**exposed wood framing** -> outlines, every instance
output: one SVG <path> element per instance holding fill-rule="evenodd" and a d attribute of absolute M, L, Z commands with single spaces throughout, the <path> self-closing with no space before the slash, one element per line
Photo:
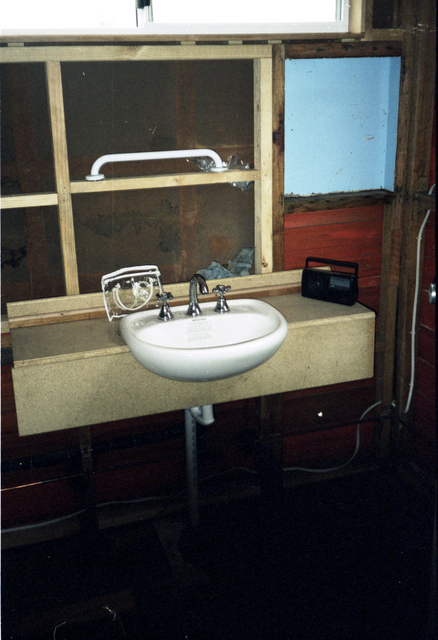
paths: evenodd
<path fill-rule="evenodd" d="M 303 197 L 297 197 L 289 196 L 284 198 L 284 214 L 303 212 L 318 211 L 356 207 L 372 206 L 378 204 L 388 204 L 392 202 L 393 197 L 393 193 L 385 190 L 375 190 L 371 191 L 366 191 L 350 193 L 342 193 L 315 195 Z"/>
<path fill-rule="evenodd" d="M 260 179 L 260 172 L 256 170 L 245 170 L 245 172 L 239 171 L 228 171 L 224 173 L 212 173 L 190 172 L 182 174 L 174 174 L 130 177 L 126 178 L 109 178 L 102 181 L 92 182 L 75 180 L 70 183 L 70 194 L 91 193 L 101 193 L 111 191 L 121 191 L 163 188 L 230 183 L 243 180 L 250 181 Z M 12 209 L 24 207 L 34 207 L 58 205 L 58 193 L 30 193 L 17 195 L 3 196 L 1 200 L 2 208 L 7 209 Z"/>
<path fill-rule="evenodd" d="M 366 15 L 365 8 L 367 4 L 366 0 L 364 0 L 359 2 L 357 1 L 350 2 L 349 21 L 349 29 L 350 33 L 355 34 L 362 34 L 365 30 Z"/>
<path fill-rule="evenodd" d="M 273 45 L 273 71 L 272 92 L 273 114 L 273 186 L 273 267 L 274 271 L 281 271 L 284 267 L 284 225 L 283 221 L 284 209 L 284 110 L 285 106 L 284 87 L 285 45 Z"/>
<path fill-rule="evenodd" d="M 414 195 L 428 190 L 433 124 L 433 111 L 435 98 L 436 38 L 436 3 L 430 0 L 426 2 L 418 2 L 407 0 L 402 7 L 402 16 L 405 29 L 405 73 L 410 90 L 407 99 L 406 114 L 409 119 L 405 130 L 406 166 L 402 180 L 397 181 L 396 185 L 400 190 L 400 196 L 396 201 L 395 217 L 401 222 L 402 242 L 400 249 L 399 307 L 396 361 L 396 406 L 404 411 L 409 390 L 412 364 L 411 359 L 411 336 L 416 269 L 417 265 L 416 251 L 418 232 L 426 212 Z"/>
<path fill-rule="evenodd" d="M 418 232 L 425 211 L 416 195 L 426 190 L 429 170 L 435 83 L 435 65 L 434 2 L 417 3 L 413 0 L 406 0 L 403 6 L 404 37 L 402 58 L 396 167 L 395 172 L 395 195 L 393 204 L 386 207 L 383 238 L 383 254 L 379 330 L 377 341 L 377 399 L 381 401 L 384 415 L 395 411 L 399 416 L 405 409 L 412 367 L 411 354 L 411 338 L 416 260 L 416 248 Z M 391 435 L 391 422 L 385 421 L 380 444 L 380 456 L 386 455 Z M 391 406 L 395 399 L 395 409 Z"/>
<path fill-rule="evenodd" d="M 259 469 L 262 495 L 270 501 L 276 498 L 280 498 L 283 485 L 283 435 L 282 431 L 283 423 L 283 394 L 273 394 L 256 398 L 258 437 L 259 446 L 258 457 Z"/>
<path fill-rule="evenodd" d="M 9 325 L 7 329 L 65 322 L 102 317 L 106 315 L 101 292 L 71 296 L 64 296 L 60 298 L 49 298 L 42 300 L 27 300 L 8 304 L 8 311 Z M 236 297 L 266 297 L 272 295 L 282 295 L 288 293 L 296 293 L 300 291 L 301 275 L 301 269 L 260 275 L 240 276 L 227 279 L 227 283 L 233 288 L 226 297 L 231 298 Z M 171 305 L 185 303 L 188 299 L 188 283 L 180 282 L 166 285 L 175 297 Z M 212 280 L 210 288 L 214 288 L 216 281 Z M 159 307 L 158 301 L 149 305 Z M 209 296 L 205 296 L 206 300 L 210 300 Z"/>
<path fill-rule="evenodd" d="M 27 208 L 47 206 L 53 206 L 58 204 L 58 193 L 37 193 L 35 194 L 24 194 L 8 196 L 2 196 L 1 203 L 2 209 L 14 209 L 26 207 Z"/>
<path fill-rule="evenodd" d="M 273 268 L 272 233 L 272 59 L 262 59 L 254 60 L 254 167 L 260 171 L 260 180 L 255 183 L 255 268 L 257 273 L 265 273 L 272 272 Z"/>
<path fill-rule="evenodd" d="M 310 42 L 292 43 L 285 45 L 285 59 L 321 58 L 373 57 L 392 56 L 397 56 L 401 55 L 401 41 L 368 41 L 353 42 L 328 42 L 320 43 Z M 400 32 L 397 37 L 400 39 L 402 35 Z"/>
<path fill-rule="evenodd" d="M 182 61 L 205 60 L 254 59 L 255 169 L 245 172 L 246 181 L 255 180 L 255 215 L 256 273 L 269 273 L 273 270 L 272 248 L 272 47 L 267 45 L 164 46 L 120 46 L 94 47 L 11 47 L 2 49 L 2 62 L 45 62 L 48 82 L 48 91 L 53 140 L 57 193 L 12 196 L 1 199 L 6 208 L 58 204 L 61 230 L 61 242 L 67 295 L 79 294 L 79 281 L 75 245 L 71 194 L 185 186 L 184 192 L 180 191 L 183 214 L 182 232 L 191 235 L 196 221 L 196 185 L 216 184 L 242 181 L 242 171 L 210 174 L 198 172 L 172 175 L 109 179 L 101 182 L 70 181 L 67 150 L 61 71 L 61 61 L 143 60 L 175 60 L 177 65 Z M 195 144 L 193 122 L 190 133 L 182 122 L 187 118 L 187 99 L 193 101 L 193 87 L 185 88 L 177 72 L 176 92 L 178 144 L 185 146 L 191 140 L 191 147 Z M 196 256 L 192 255 L 183 262 L 181 277 L 187 278 Z"/>
<path fill-rule="evenodd" d="M 247 172 L 237 171 L 233 171 L 221 173 L 210 173 L 194 172 L 179 174 L 157 175 L 138 177 L 106 179 L 102 181 L 91 182 L 85 181 L 73 181 L 71 185 L 71 192 L 75 194 L 78 193 L 94 193 L 108 191 L 116 191 L 142 189 L 149 189 L 185 186 L 216 184 L 221 184 L 245 179 L 248 180 L 259 179 L 261 172 L 248 170 Z"/>
<path fill-rule="evenodd" d="M 50 62 L 107 61 L 132 61 L 197 60 L 221 60 L 271 58 L 271 45 L 202 45 L 194 47 L 180 46 L 133 46 L 125 45 L 103 46 L 85 46 L 15 47 L 2 49 L 2 62 Z"/>
<path fill-rule="evenodd" d="M 64 108 L 60 62 L 46 62 L 46 69 L 48 96 L 50 109 L 50 116 L 52 131 L 54 159 L 60 228 L 61 243 L 66 291 L 67 295 L 79 294 L 79 283 L 75 243 L 73 217 L 68 161 Z"/>

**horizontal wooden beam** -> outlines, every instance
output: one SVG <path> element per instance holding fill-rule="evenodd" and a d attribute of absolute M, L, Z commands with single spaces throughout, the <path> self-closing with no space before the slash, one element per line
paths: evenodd
<path fill-rule="evenodd" d="M 161 45 L 153 46 L 143 45 L 133 46 L 119 44 L 115 46 L 106 45 L 98 46 L 51 46 L 7 47 L 1 49 L 1 59 L 3 63 L 34 62 L 49 62 L 53 61 L 62 62 L 107 61 L 152 61 L 175 60 L 211 60 L 271 58 L 271 45 L 201 45 L 197 46 Z"/>
<path fill-rule="evenodd" d="M 58 197 L 57 193 L 41 193 L 37 194 L 25 194 L 6 196 L 1 197 L 1 209 L 8 209 L 25 208 L 47 206 L 53 206 L 58 204 Z"/>
<path fill-rule="evenodd" d="M 14 302 L 7 305 L 9 326 L 2 323 L 2 331 L 6 332 L 11 327 L 30 326 L 42 324 L 49 324 L 81 319 L 89 319 L 106 315 L 102 292 L 58 297 L 35 300 L 30 300 Z M 301 279 L 302 269 L 255 275 L 227 278 L 227 285 L 233 287 L 227 297 L 265 297 L 271 295 L 278 295 L 288 292 L 297 292 Z M 166 290 L 170 290 L 174 297 L 173 304 L 179 304 L 188 297 L 189 285 L 188 281 L 175 283 L 165 284 Z M 209 280 L 208 284 L 211 289 L 223 280 Z"/>
<path fill-rule="evenodd" d="M 285 46 L 285 59 L 322 58 L 371 57 L 401 56 L 402 41 L 390 41 L 369 41 L 327 42 L 311 42 L 290 43 Z"/>
<path fill-rule="evenodd" d="M 101 307 L 78 309 L 68 311 L 58 312 L 44 313 L 19 317 L 11 318 L 5 326 L 5 332 L 9 332 L 12 329 L 27 327 L 95 319 L 106 317 L 107 314 L 102 302 Z M 263 287 L 256 287 L 245 289 L 244 292 L 240 291 L 232 291 L 227 294 L 227 299 L 230 300 L 242 298 L 243 294 L 245 298 L 267 298 L 274 296 L 295 294 L 301 292 L 301 284 L 296 283 L 287 283 Z M 169 304 L 170 307 L 185 304 L 189 302 L 189 296 L 187 295 L 173 299 Z M 155 301 L 145 305 L 144 310 L 156 308 L 158 313 L 159 303 Z M 203 297 L 202 302 L 210 302 L 216 299 L 215 294 L 208 294 Z"/>
<path fill-rule="evenodd" d="M 81 44 L 86 43 L 101 44 L 108 43 L 112 45 L 117 44 L 147 43 L 156 46 L 177 46 L 181 44 L 194 44 L 198 46 L 209 45 L 220 46 L 227 42 L 231 45 L 238 43 L 261 46 L 268 44 L 293 41 L 313 40 L 335 40 L 361 38 L 363 34 L 340 32 L 298 33 L 237 33 L 205 34 L 201 33 L 195 34 L 149 34 L 139 33 L 122 34 L 118 33 L 86 34 L 73 33 L 67 34 L 4 34 L 0 36 L 0 44 L 16 45 L 31 44 L 35 45 L 59 43 Z M 377 32 L 376 39 L 382 39 L 386 31 L 386 39 L 392 39 L 400 34 L 400 30 L 392 29 L 372 30 Z"/>
<path fill-rule="evenodd" d="M 244 171 L 228 171 L 219 173 L 209 172 L 192 172 L 184 174 L 177 174 L 144 176 L 121 178 L 110 178 L 99 181 L 73 181 L 71 184 L 71 194 L 84 193 L 161 188 L 201 185 L 219 184 L 260 180 L 260 172 L 256 170 L 246 170 Z"/>
<path fill-rule="evenodd" d="M 370 206 L 378 204 L 388 204 L 392 202 L 394 195 L 392 192 L 385 190 L 372 190 L 349 193 L 324 194 L 315 196 L 301 197 L 290 197 L 286 196 L 284 199 L 284 213 L 287 214 L 299 212 L 306 212 L 348 208 Z"/>
<path fill-rule="evenodd" d="M 199 173 L 175 174 L 151 176 L 143 176 L 124 178 L 111 178 L 96 182 L 90 181 L 74 181 L 70 183 L 72 194 L 132 190 L 148 189 L 189 186 L 233 183 L 238 182 L 250 182 L 260 179 L 260 172 L 256 170 L 246 170 L 244 171 L 229 171 L 221 173 Z M 58 197 L 56 193 L 43 193 L 39 194 L 24 194 L 1 197 L 1 208 L 6 209 L 11 209 L 58 205 Z"/>

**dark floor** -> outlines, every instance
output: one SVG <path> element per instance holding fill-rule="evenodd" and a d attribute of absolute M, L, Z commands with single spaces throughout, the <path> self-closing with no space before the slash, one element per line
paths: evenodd
<path fill-rule="evenodd" d="M 256 498 L 201 509 L 202 524 L 196 532 L 186 525 L 185 516 L 100 531 L 97 547 L 80 536 L 5 551 L 2 555 L 2 640 L 100 640 L 172 638 L 239 639 L 270 638 L 320 640 L 397 640 L 426 638 L 431 570 L 432 508 L 429 502 L 403 483 L 376 473 L 320 482 L 288 489 L 276 504 Z"/>

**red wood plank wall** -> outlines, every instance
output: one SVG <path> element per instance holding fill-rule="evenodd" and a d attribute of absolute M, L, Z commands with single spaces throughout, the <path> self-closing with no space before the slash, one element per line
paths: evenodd
<path fill-rule="evenodd" d="M 436 323 L 435 318 L 436 306 L 429 303 L 428 294 L 429 286 L 434 280 L 436 272 L 435 253 L 435 234 L 436 214 L 432 211 L 425 228 L 425 251 L 423 277 L 420 289 L 419 302 L 420 307 L 419 326 L 419 348 L 417 364 L 417 372 L 415 392 L 415 431 L 436 446 Z M 419 437 L 413 441 L 413 459 L 421 467 L 429 472 L 436 473 L 436 451 Z"/>
<path fill-rule="evenodd" d="M 311 256 L 358 262 L 359 266 L 359 301 L 377 312 L 379 302 L 383 215 L 383 205 L 365 207 L 304 213 L 294 213 L 285 215 L 284 254 L 284 269 L 298 269 L 304 267 L 306 257 Z"/>
<path fill-rule="evenodd" d="M 424 251 L 423 276 L 420 288 L 419 303 L 419 348 L 418 352 L 416 384 L 414 396 L 415 408 L 415 430 L 436 447 L 436 425 L 437 421 L 436 386 L 436 357 L 437 353 L 436 332 L 437 325 L 436 312 L 436 305 L 430 305 L 428 295 L 429 287 L 436 277 L 436 236 L 437 232 L 436 221 L 436 211 L 431 211 L 423 233 L 425 241 Z M 420 438 L 415 438 L 413 442 L 413 451 L 408 453 L 415 463 L 434 477 L 437 473 L 436 458 L 436 450 Z M 436 183 L 436 108 L 434 114 L 434 124 L 431 143 L 430 186 Z M 436 187 L 434 192 L 436 197 Z"/>
<path fill-rule="evenodd" d="M 304 267 L 306 257 L 311 256 L 357 262 L 359 266 L 359 302 L 378 312 L 380 289 L 383 219 L 384 205 L 371 206 L 324 211 L 286 214 L 284 226 L 284 269 L 298 269 Z M 329 467 L 346 462 L 354 450 L 356 439 L 356 422 L 364 411 L 375 402 L 375 389 L 374 378 L 353 383 L 285 395 L 285 420 L 284 459 L 286 466 Z M 373 446 L 373 424 L 361 426 L 361 444 L 358 457 L 370 454 Z M 317 429 L 319 427 L 323 430 L 305 434 L 306 429 Z M 336 424 L 344 424 L 341 428 L 332 429 Z"/>

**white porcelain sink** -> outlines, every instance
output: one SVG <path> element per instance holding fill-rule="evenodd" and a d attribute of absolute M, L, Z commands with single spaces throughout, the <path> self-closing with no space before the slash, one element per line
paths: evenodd
<path fill-rule="evenodd" d="M 194 318 L 186 315 L 187 305 L 172 307 L 174 319 L 166 322 L 158 320 L 158 309 L 134 313 L 121 319 L 121 334 L 135 359 L 148 370 L 161 376 L 175 380 L 196 382 L 222 379 L 240 374 L 259 366 L 273 356 L 285 340 L 288 329 L 287 321 L 281 313 L 271 305 L 259 299 L 237 299 L 228 301 L 230 311 L 222 314 L 214 312 L 216 301 L 199 304 L 203 314 Z"/>

